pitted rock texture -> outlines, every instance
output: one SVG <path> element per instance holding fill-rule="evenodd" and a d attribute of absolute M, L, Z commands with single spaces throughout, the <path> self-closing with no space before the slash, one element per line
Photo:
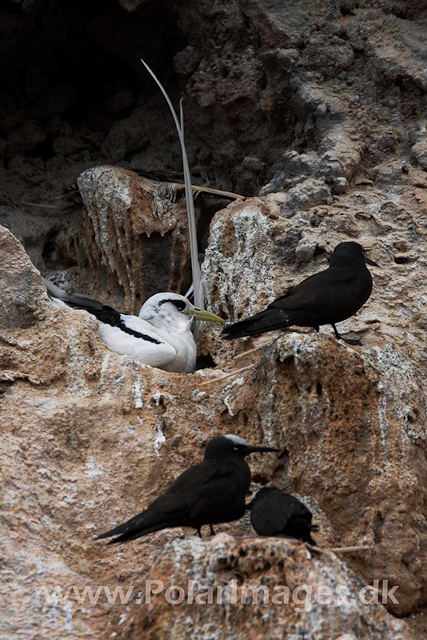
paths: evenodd
<path fill-rule="evenodd" d="M 44 307 L 46 303 L 46 297 L 43 286 L 40 280 L 40 275 L 31 262 L 23 247 L 8 229 L 0 226 L 0 260 L 2 275 L 2 303 L 0 309 L 0 330 L 23 328 L 33 325 L 37 320 L 43 316 Z"/>
<path fill-rule="evenodd" d="M 145 590 L 138 595 L 146 605 L 136 608 L 132 618 L 124 623 L 124 636 L 140 639 L 148 637 L 165 638 L 226 638 L 238 639 L 244 636 L 251 639 L 266 637 L 270 638 L 297 637 L 308 634 L 312 637 L 331 638 L 376 638 L 393 637 L 401 640 L 415 638 L 401 621 L 394 619 L 380 606 L 362 604 L 361 600 L 369 601 L 368 591 L 363 592 L 364 584 L 336 557 L 308 552 L 303 544 L 270 538 L 236 539 L 222 533 L 208 542 L 192 539 L 175 541 L 168 545 L 156 560 L 148 576 Z"/>
<path fill-rule="evenodd" d="M 425 557 L 426 531 L 423 501 L 426 487 L 422 398 L 412 363 L 397 353 L 390 343 L 354 349 L 336 342 L 332 336 L 290 333 L 233 363 L 229 347 L 223 346 L 223 366 L 190 374 L 172 374 L 137 365 L 107 350 L 99 339 L 95 320 L 84 312 L 57 308 L 45 299 L 45 314 L 33 326 L 2 333 L 3 352 L 8 362 L 2 385 L 2 472 L 6 481 L 2 501 L 2 555 L 9 560 L 4 583 L 4 633 L 10 637 L 40 629 L 43 635 L 107 637 L 122 630 L 124 612 L 102 595 L 94 604 L 76 599 L 85 587 L 133 587 L 133 594 L 142 589 L 153 561 L 166 542 L 181 536 L 180 529 L 160 532 L 119 548 L 92 541 L 93 536 L 138 513 L 160 494 L 180 472 L 201 459 L 207 439 L 218 433 L 236 433 L 251 442 L 277 445 L 283 453 L 254 456 L 249 460 L 255 487 L 270 482 L 305 498 L 321 528 L 315 539 L 320 546 L 367 545 L 373 549 L 346 558 L 347 564 L 370 585 L 375 578 L 398 587 L 398 604 L 387 602 L 388 609 L 403 614 L 412 610 L 425 599 Z M 247 516 L 240 522 L 218 527 L 218 531 L 254 537 Z M 143 614 L 133 598 L 126 606 L 126 621 Z M 321 625 L 325 611 L 316 611 L 312 623 Z M 70 597 L 60 600 L 67 588 L 72 589 Z M 20 245 L 16 242 L 14 252 L 22 256 Z"/>
<path fill-rule="evenodd" d="M 339 242 L 350 240 L 358 241 L 381 268 L 370 267 L 373 277 L 373 292 L 371 298 L 356 316 L 340 324 L 344 331 L 357 331 L 366 343 L 383 343 L 389 339 L 420 365 L 425 364 L 424 334 L 425 330 L 425 272 L 427 259 L 425 241 L 427 230 L 425 215 L 427 178 L 423 171 L 413 171 L 410 176 L 398 172 L 391 194 L 389 172 L 399 170 L 392 162 L 377 169 L 376 182 L 368 181 L 353 189 L 351 193 L 335 196 L 332 205 L 311 205 L 308 211 L 300 210 L 296 213 L 287 206 L 287 193 L 270 194 L 264 199 L 253 199 L 234 203 L 214 218 L 203 268 L 206 291 L 210 305 L 233 321 L 259 311 L 293 285 L 319 270 L 326 268 L 333 249 Z M 330 328 L 322 328 L 324 332 L 330 333 Z"/>
<path fill-rule="evenodd" d="M 125 169 L 103 166 L 85 171 L 78 179 L 78 184 L 86 209 L 81 218 L 80 227 L 73 236 L 78 265 L 87 272 L 88 268 L 96 274 L 101 264 L 104 269 L 98 274 L 98 290 L 102 290 L 102 285 L 107 275 L 109 294 L 117 299 L 122 295 L 121 308 L 137 314 L 143 302 L 152 295 L 160 291 L 183 291 L 189 284 L 190 261 L 187 216 L 185 205 L 182 198 L 178 198 L 174 189 L 161 183 L 150 183 L 150 191 L 145 182 L 134 173 Z"/>
<path fill-rule="evenodd" d="M 393 584 L 399 584 L 399 603 L 389 603 L 391 610 L 403 614 L 425 599 L 427 529 L 424 509 L 427 472 L 425 457 L 425 399 L 419 385 L 418 373 L 410 360 L 402 358 L 390 344 L 367 348 L 360 354 L 336 342 L 334 338 L 290 333 L 260 350 L 259 363 L 244 374 L 244 383 L 231 385 L 224 401 L 227 407 L 219 420 L 230 433 L 246 424 L 259 424 L 269 441 L 274 443 L 283 451 L 274 470 L 258 478 L 261 483 L 270 482 L 286 490 L 314 498 L 321 511 L 326 514 L 340 545 L 348 546 L 368 544 L 373 550 L 348 561 L 366 581 L 386 579 Z"/>
<path fill-rule="evenodd" d="M 315 497 L 344 544 L 355 544 L 352 537 L 378 544 L 372 558 L 360 560 L 359 570 L 368 581 L 386 575 L 402 587 L 402 600 L 391 609 L 403 615 L 416 603 L 425 603 L 427 570 L 427 525 L 425 509 L 427 478 L 426 446 L 425 345 L 425 253 L 425 215 L 422 203 L 417 203 L 416 193 L 425 180 L 423 173 L 397 186 L 392 196 L 372 188 L 336 198 L 331 207 L 315 207 L 288 218 L 285 195 L 279 194 L 234 204 L 216 215 L 212 223 L 210 241 L 203 268 L 210 307 L 234 320 L 257 312 L 304 277 L 326 266 L 325 253 L 349 236 L 362 244 L 382 267 L 371 267 L 375 284 L 371 298 L 356 316 L 339 325 L 343 331 L 357 332 L 363 341 L 362 347 L 351 348 L 335 340 L 330 327 L 323 327 L 319 336 L 309 329 L 285 330 L 278 341 L 276 331 L 256 339 L 234 341 L 235 354 L 258 346 L 241 364 L 258 359 L 256 370 L 245 373 L 245 385 L 235 387 L 228 397 L 226 422 L 229 432 L 240 423 L 257 423 L 290 454 L 284 466 L 273 473 L 274 481 L 288 490 Z M 338 510 L 328 504 L 332 487 Z M 402 504 L 407 515 L 402 518 Z"/>
<path fill-rule="evenodd" d="M 111 0 L 101 3 L 53 3 L 38 0 L 1 4 L 0 11 L 0 222 L 11 232 L 0 230 L 0 303 L 2 528 L 1 634 L 6 637 L 111 638 L 143 633 L 136 619 L 161 638 L 163 632 L 134 599 L 119 607 L 101 595 L 99 602 L 79 601 L 75 590 L 64 600 L 47 597 L 42 588 L 133 587 L 136 594 L 148 575 L 171 577 L 178 544 L 148 573 L 165 544 L 182 536 L 181 530 L 162 532 L 116 549 L 90 538 L 144 509 L 182 470 L 201 459 L 207 438 L 232 431 L 252 442 L 282 446 L 281 455 L 251 458 L 254 488 L 270 483 L 298 493 L 312 509 L 321 528 L 315 539 L 323 547 L 365 543 L 373 550 L 344 557 L 348 566 L 368 583 L 378 578 L 398 587 L 398 604 L 387 602 L 388 610 L 425 626 L 426 586 L 426 291 L 425 286 L 426 240 L 425 0 L 365 0 L 269 2 L 247 0 L 183 1 Z M 231 321 L 257 311 L 291 285 L 327 266 L 327 257 L 338 242 L 352 239 L 362 243 L 381 268 L 373 268 L 374 290 L 366 306 L 339 328 L 362 339 L 362 348 L 336 343 L 331 329 L 287 331 L 249 341 L 223 342 L 215 328 L 205 328 L 198 349 L 215 366 L 186 376 L 138 366 L 108 351 L 99 339 L 96 321 L 86 313 L 52 307 L 41 281 L 12 232 L 43 275 L 55 274 L 56 282 L 131 312 L 156 288 L 182 287 L 187 277 L 185 221 L 180 202 L 174 205 L 174 220 L 152 216 L 152 199 L 129 170 L 182 169 L 179 147 L 166 103 L 138 60 L 142 56 L 152 65 L 176 104 L 184 94 L 185 134 L 194 181 L 251 197 L 218 213 L 211 227 L 203 269 L 209 304 Z M 379 633 L 393 639 L 406 632 L 384 612 L 349 611 L 313 609 L 305 628 L 316 629 L 323 640 L 336 621 L 342 639 Z M 260 548 L 246 519 L 218 529 Z M 208 610 L 188 622 L 192 635 L 214 633 Z M 164 629 L 181 630 L 186 618 L 160 605 Z M 215 200 L 200 213 L 199 226 L 203 231 L 220 206 Z M 246 633 L 266 637 L 262 627 L 249 629 L 249 616 L 240 620 Z M 189 541 L 199 562 L 204 562 L 205 546 Z M 263 623 L 270 628 L 277 610 L 263 610 Z M 75 198 L 75 181 L 79 178 L 86 209 Z M 285 610 L 290 624 L 300 630 L 293 610 Z M 246 565 L 245 581 L 254 581 L 253 566 Z"/>
<path fill-rule="evenodd" d="M 31 249 L 38 268 L 64 267 L 53 247 L 59 234 L 75 224 L 76 210 L 63 204 L 82 170 L 102 164 L 120 163 L 130 169 L 182 169 L 179 146 L 166 103 L 138 60 L 141 56 L 148 61 L 165 85 L 175 105 L 184 94 L 186 141 L 195 182 L 251 196 L 284 190 L 310 178 L 316 182 L 291 197 L 295 201 L 315 198 L 317 203 L 327 200 L 329 191 L 340 193 L 348 189 L 361 171 L 366 172 L 395 155 L 410 166 L 425 167 L 425 112 L 426 64 L 425 0 L 410 1 L 320 2 L 316 0 L 266 3 L 254 0 L 160 2 L 107 0 L 102 6 L 77 2 L 66 10 L 58 4 L 46 13 L 43 2 L 2 3 L 0 27 L 4 40 L 0 68 L 3 89 L 0 98 L 0 157 L 5 159 L 1 166 L 0 221 Z M 310 160 L 305 169 L 289 176 L 289 152 Z"/>

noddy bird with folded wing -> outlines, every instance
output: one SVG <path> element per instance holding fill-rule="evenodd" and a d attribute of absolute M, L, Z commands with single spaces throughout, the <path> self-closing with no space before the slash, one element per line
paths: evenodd
<path fill-rule="evenodd" d="M 359 340 L 351 340 L 340 336 L 335 324 L 352 316 L 366 303 L 372 292 L 372 277 L 365 263 L 376 266 L 377 264 L 365 256 L 363 248 L 357 242 L 343 242 L 336 246 L 331 258 L 330 265 L 327 269 L 309 277 L 270 304 L 266 309 L 255 315 L 228 326 L 223 329 L 226 338 L 235 338 L 258 335 L 266 332 L 291 326 L 312 327 L 318 331 L 320 325 L 331 324 L 337 339 L 341 339 L 349 344 L 361 344 Z"/>
<path fill-rule="evenodd" d="M 284 537 L 292 537 L 315 545 L 315 541 L 311 537 L 311 531 L 318 531 L 318 526 L 312 524 L 312 514 L 303 503 L 294 496 L 287 494 L 275 487 L 265 487 L 257 492 L 248 506 L 251 511 L 251 523 L 256 532 L 261 536 Z"/>
<path fill-rule="evenodd" d="M 201 538 L 201 526 L 210 525 L 211 533 L 214 534 L 212 525 L 241 519 L 245 512 L 245 498 L 251 482 L 251 472 L 245 460 L 246 455 L 256 452 L 277 452 L 278 449 L 262 446 L 252 446 L 240 437 L 230 434 L 223 436 L 218 436 L 208 441 L 203 462 L 191 467 L 180 475 L 159 498 L 154 501 L 145 511 L 107 532 L 100 535 L 95 539 L 114 537 L 109 544 L 126 542 L 165 528 L 184 527 L 194 527 Z"/>

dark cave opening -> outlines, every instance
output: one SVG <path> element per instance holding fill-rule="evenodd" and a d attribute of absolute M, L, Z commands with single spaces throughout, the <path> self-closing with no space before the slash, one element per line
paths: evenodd
<path fill-rule="evenodd" d="M 141 56 L 146 59 L 175 98 L 179 88 L 172 64 L 173 56 L 186 45 L 186 41 L 178 27 L 175 13 L 163 3 L 149 2 L 130 15 L 113 0 L 87 3 L 81 0 L 76 2 L 55 3 L 45 14 L 27 14 L 10 9 L 12 2 L 0 10 L 3 38 L 9 41 L 0 63 L 0 135 L 6 139 L 6 156 L 14 155 L 15 147 L 13 140 L 28 121 L 36 121 L 39 128 L 44 128 L 52 135 L 86 135 L 86 141 L 90 142 L 91 133 L 102 132 L 105 138 L 114 121 L 125 119 L 134 107 L 144 103 L 150 94 L 156 92 L 156 88 L 140 63 Z M 31 156 L 47 160 L 46 148 L 40 149 L 43 155 L 37 156 L 37 147 L 27 135 L 27 150 L 23 141 L 19 149 L 21 153 L 32 152 Z M 11 15 L 18 34 L 15 39 L 11 35 Z M 168 111 L 166 106 L 159 103 L 158 108 Z"/>
<path fill-rule="evenodd" d="M 204 355 L 200 355 L 197 359 L 196 364 L 194 371 L 197 371 L 203 369 L 213 368 L 217 365 L 216 364 L 213 358 L 210 353 L 208 353 Z"/>
<path fill-rule="evenodd" d="M 276 110 L 265 114 L 257 102 L 267 86 L 267 78 L 259 62 L 250 87 L 239 87 L 240 77 L 239 58 L 252 38 L 242 32 L 224 58 L 228 61 L 222 79 L 232 87 L 224 83 L 224 95 L 218 95 L 206 108 L 196 93 L 192 75 L 204 54 L 209 60 L 211 43 L 199 42 L 199 50 L 188 41 L 194 35 L 185 23 L 187 7 L 174 9 L 170 1 L 149 0 L 130 13 L 117 0 L 71 1 L 52 3 L 45 0 L 35 0 L 27 9 L 8 1 L 0 9 L 0 34 L 6 44 L 0 60 L 0 149 L 4 154 L 4 187 L 0 194 L 0 206 L 21 208 L 28 219 L 46 217 L 47 207 L 56 207 L 66 199 L 83 170 L 102 164 L 110 164 L 137 171 L 182 171 L 181 153 L 172 117 L 161 93 L 140 62 L 141 57 L 145 59 L 163 83 L 176 107 L 184 94 L 186 142 L 194 184 L 235 191 L 245 196 L 255 195 L 264 183 L 269 169 L 283 145 L 284 135 L 289 144 L 293 134 L 284 122 L 292 123 L 289 101 L 276 96 Z M 76 264 L 75 257 L 53 246 L 63 230 L 71 243 L 70 227 L 79 216 L 75 208 L 62 211 L 40 238 L 37 268 L 60 270 Z M 199 252 L 203 255 L 208 239 L 209 225 L 215 213 L 230 203 L 229 199 L 202 194 L 197 197 Z M 18 216 L 9 216 L 11 230 L 19 235 Z M 274 131 L 276 143 L 273 149 L 268 140 L 268 132 Z M 80 255 L 79 266 L 89 263 Z M 181 281 L 190 280 L 190 269 Z M 19 237 L 27 247 L 25 233 Z"/>
<path fill-rule="evenodd" d="M 188 44 L 180 29 L 173 9 L 165 2 L 149 1 L 130 14 L 115 0 L 87 2 L 82 0 L 51 3 L 36 0 L 25 12 L 22 4 L 7 2 L 0 7 L 0 36 L 4 45 L 0 59 L 0 157 L 3 156 L 0 199 L 9 227 L 28 249 L 36 242 L 43 248 L 34 255 L 37 268 L 59 270 L 75 264 L 74 254 L 69 256 L 55 245 L 63 230 L 67 235 L 70 247 L 73 239 L 68 231 L 82 209 L 81 198 L 72 210 L 62 205 L 75 185 L 77 177 L 86 169 L 101 164 L 122 164 L 128 167 L 154 165 L 181 170 L 179 148 L 170 113 L 158 89 L 141 64 L 140 57 L 146 59 L 166 87 L 176 105 L 182 90 L 180 81 L 173 68 L 173 56 Z M 39 239 L 35 239 L 35 231 L 41 218 L 51 221 L 51 226 L 44 224 Z M 52 212 L 58 206 L 58 215 Z M 13 215 L 6 213 L 14 208 Z"/>

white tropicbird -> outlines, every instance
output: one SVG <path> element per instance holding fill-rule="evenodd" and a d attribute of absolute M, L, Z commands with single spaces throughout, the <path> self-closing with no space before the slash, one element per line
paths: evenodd
<path fill-rule="evenodd" d="M 188 372 L 194 370 L 197 354 L 197 348 L 191 329 L 192 319 L 223 323 L 223 319 L 212 313 L 194 306 L 182 295 L 170 292 L 158 293 L 150 297 L 142 306 L 138 316 L 122 314 L 110 306 L 78 294 L 70 294 L 55 285 L 47 279 L 43 279 L 49 295 L 53 302 L 58 306 L 84 310 L 95 316 L 98 320 L 100 337 L 109 349 L 118 353 L 127 355 L 138 363 L 148 365 L 172 372 Z"/>

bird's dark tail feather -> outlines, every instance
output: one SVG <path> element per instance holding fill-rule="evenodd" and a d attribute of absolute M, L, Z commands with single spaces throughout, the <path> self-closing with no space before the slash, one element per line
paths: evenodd
<path fill-rule="evenodd" d="M 95 538 L 96 540 L 119 535 L 127 536 L 135 534 L 135 532 L 143 531 L 159 524 L 159 518 L 155 519 L 150 519 L 144 512 L 106 532 L 99 535 Z M 144 533 L 139 534 L 144 536 Z M 111 541 L 115 542 L 116 540 Z"/>
<path fill-rule="evenodd" d="M 228 326 L 223 329 L 223 334 L 225 338 L 232 339 L 241 337 L 258 335 L 270 331 L 281 328 L 285 328 L 293 324 L 293 320 L 290 316 L 289 312 L 285 312 L 275 309 L 266 309 L 265 311 Z"/>
<path fill-rule="evenodd" d="M 70 294 L 54 284 L 44 277 L 43 280 L 50 298 L 61 300 L 64 303 L 71 308 L 79 309 L 83 309 L 94 314 L 98 311 L 103 311 L 106 307 L 102 303 L 82 295 L 78 294 Z"/>
<path fill-rule="evenodd" d="M 153 511 L 147 510 L 122 524 L 96 537 L 95 540 L 116 536 L 108 544 L 114 544 L 129 541 L 164 528 L 170 528 L 182 525 L 182 514 L 174 512 L 163 513 L 153 513 Z"/>
<path fill-rule="evenodd" d="M 153 526 L 131 531 L 126 532 L 121 535 L 114 538 L 108 542 L 109 545 L 114 544 L 126 542 L 130 541 L 162 529 L 167 528 L 171 528 L 175 525 L 168 523 L 163 522 Z"/>

